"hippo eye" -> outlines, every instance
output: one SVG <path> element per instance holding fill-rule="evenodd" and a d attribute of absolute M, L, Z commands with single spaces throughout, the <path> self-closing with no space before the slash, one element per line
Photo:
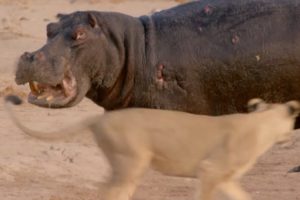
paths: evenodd
<path fill-rule="evenodd" d="M 72 39 L 78 41 L 78 40 L 82 40 L 86 39 L 86 32 L 82 30 L 79 30 L 75 31 L 72 37 Z"/>

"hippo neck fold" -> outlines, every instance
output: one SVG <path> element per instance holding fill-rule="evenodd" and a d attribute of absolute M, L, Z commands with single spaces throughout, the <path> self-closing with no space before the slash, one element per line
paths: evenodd
<path fill-rule="evenodd" d="M 113 46 L 118 49 L 118 55 L 113 55 L 113 59 L 119 59 L 120 66 L 112 66 L 118 68 L 119 72 L 118 77 L 111 77 L 116 80 L 112 86 L 108 88 L 98 87 L 101 85 L 101 81 L 92 82 L 91 87 L 86 96 L 99 105 L 103 107 L 107 110 L 110 110 L 127 107 L 131 104 L 134 94 L 134 88 L 136 75 L 137 69 L 140 69 L 144 67 L 144 62 L 145 56 L 144 49 L 145 51 L 144 32 L 143 26 L 138 19 L 130 16 L 118 13 L 108 13 L 102 12 L 99 17 L 106 19 L 104 23 L 111 25 L 107 31 Z M 94 78 L 94 80 L 101 80 L 101 78 Z"/>

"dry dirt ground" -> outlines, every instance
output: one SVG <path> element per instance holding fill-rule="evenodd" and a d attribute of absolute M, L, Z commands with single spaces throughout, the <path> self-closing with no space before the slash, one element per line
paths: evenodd
<path fill-rule="evenodd" d="M 92 200 L 97 199 L 97 186 L 109 176 L 109 167 L 102 153 L 96 146 L 89 132 L 68 141 L 48 143 L 35 140 L 26 136 L 12 124 L 3 109 L 2 97 L 6 94 L 13 92 L 25 97 L 27 90 L 27 86 L 14 86 L 14 69 L 17 58 L 22 52 L 35 50 L 45 42 L 45 24 L 55 20 L 55 16 L 58 12 L 65 13 L 77 10 L 87 10 L 87 9 L 124 12 L 136 16 L 149 13 L 152 9 L 163 9 L 177 4 L 178 2 L 167 0 L 140 1 L 136 0 L 50 0 L 0 0 L 0 94 L 1 98 L 0 109 L 0 200 Z M 287 174 L 287 169 L 300 164 L 300 134 L 296 134 L 293 145 L 285 148 L 277 146 L 262 157 L 254 168 L 242 180 L 243 185 L 252 195 L 257 200 L 300 200 L 300 174 Z M 69 109 L 54 110 L 44 109 L 27 104 L 16 109 L 27 124 L 39 130 L 53 130 L 74 123 L 87 116 L 104 111 L 86 99 L 79 105 Z M 133 199 L 138 200 L 187 200 L 193 197 L 195 190 L 195 180 L 186 178 L 177 178 L 163 176 L 150 170 L 144 178 Z"/>

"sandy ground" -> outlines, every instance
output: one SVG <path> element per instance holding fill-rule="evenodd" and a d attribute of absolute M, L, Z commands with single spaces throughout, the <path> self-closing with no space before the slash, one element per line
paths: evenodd
<path fill-rule="evenodd" d="M 35 140 L 26 136 L 12 124 L 3 109 L 1 97 L 0 111 L 0 200 L 92 200 L 97 198 L 97 185 L 106 180 L 109 175 L 109 167 L 102 153 L 96 146 L 89 132 L 84 135 L 79 136 L 69 141 L 47 143 Z M 46 41 L 45 24 L 55 20 L 56 13 L 67 13 L 77 10 L 91 10 L 118 11 L 137 16 L 144 14 L 148 14 L 151 10 L 167 8 L 177 4 L 177 2 L 169 0 L 155 0 L 151 1 L 125 0 L 50 0 L 0 0 L 0 97 L 11 92 L 16 93 L 24 97 L 28 90 L 26 86 L 16 86 L 13 81 L 14 77 L 13 73 L 18 56 L 25 51 L 31 51 L 40 47 Z M 254 168 L 242 179 L 243 185 L 256 200 L 300 200 L 300 174 L 287 174 L 286 171 L 292 167 L 300 164 L 300 134 L 295 134 L 294 145 L 284 148 L 277 146 L 262 157 Z M 39 130 L 54 130 L 75 123 L 81 119 L 94 114 L 103 112 L 104 110 L 86 99 L 77 106 L 69 109 L 52 110 L 40 108 L 27 104 L 16 109 L 27 124 Z M 188 200 L 194 196 L 196 181 L 192 179 L 167 177 L 150 170 L 144 178 L 133 199 L 138 200 L 163 200 Z"/>

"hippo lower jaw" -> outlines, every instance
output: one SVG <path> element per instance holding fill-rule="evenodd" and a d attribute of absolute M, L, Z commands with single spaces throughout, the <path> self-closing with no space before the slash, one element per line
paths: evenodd
<path fill-rule="evenodd" d="M 42 83 L 35 81 L 29 81 L 29 85 L 31 91 L 28 96 L 28 102 L 39 106 L 46 107 L 64 107 L 67 105 L 76 98 L 78 92 L 77 91 L 77 82 L 75 78 L 70 70 L 66 70 L 66 71 L 63 78 L 61 82 L 55 85 L 53 85 Z"/>

